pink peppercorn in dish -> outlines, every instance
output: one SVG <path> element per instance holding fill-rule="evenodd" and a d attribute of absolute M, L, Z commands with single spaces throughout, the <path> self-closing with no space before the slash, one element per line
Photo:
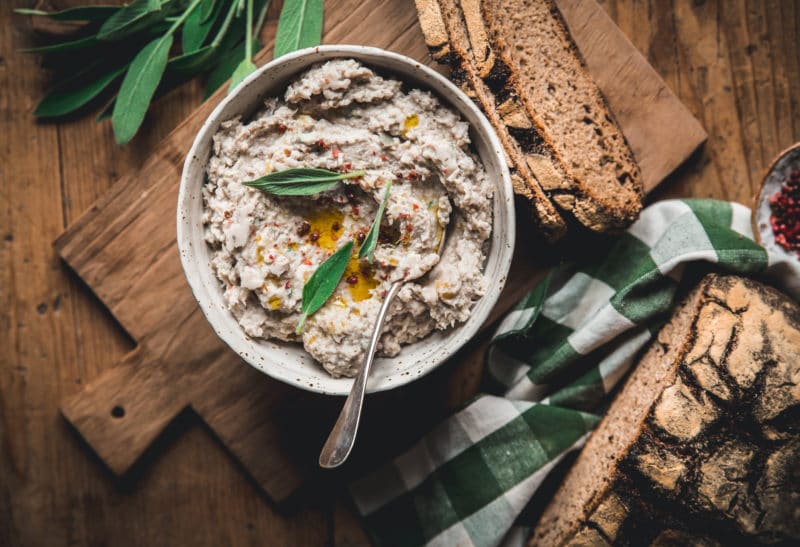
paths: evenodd
<path fill-rule="evenodd" d="M 793 171 L 781 186 L 779 191 L 775 192 L 769 199 L 771 212 L 770 219 L 770 227 L 773 232 L 776 243 L 789 252 L 794 252 L 800 259 L 800 169 Z"/>

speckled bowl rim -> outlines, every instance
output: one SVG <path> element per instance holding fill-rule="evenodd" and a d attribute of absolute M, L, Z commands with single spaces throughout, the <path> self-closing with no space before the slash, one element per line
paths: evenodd
<path fill-rule="evenodd" d="M 185 161 L 180 184 L 177 212 L 177 239 L 181 262 L 186 278 L 203 313 L 218 336 L 250 365 L 271 377 L 301 389 L 328 395 L 346 395 L 351 389 L 352 379 L 334 379 L 297 344 L 252 339 L 246 335 L 222 302 L 222 290 L 208 263 L 208 248 L 203 239 L 201 190 L 205 180 L 205 167 L 210 153 L 211 139 L 221 123 L 238 115 L 248 116 L 254 112 L 265 96 L 281 92 L 292 77 L 312 64 L 333 58 L 354 58 L 369 66 L 431 91 L 468 121 L 473 142 L 489 175 L 495 183 L 493 230 L 484 271 L 488 279 L 486 294 L 475 304 L 468 321 L 444 332 L 435 332 L 422 340 L 404 347 L 398 357 L 376 359 L 368 391 L 372 393 L 399 387 L 425 375 L 443 363 L 475 335 L 497 301 L 507 278 L 512 259 L 515 240 L 514 197 L 502 145 L 488 121 L 467 96 L 443 76 L 409 57 L 374 47 L 349 45 L 327 45 L 296 51 L 266 64 L 248 77 L 214 109 L 199 131 Z"/>

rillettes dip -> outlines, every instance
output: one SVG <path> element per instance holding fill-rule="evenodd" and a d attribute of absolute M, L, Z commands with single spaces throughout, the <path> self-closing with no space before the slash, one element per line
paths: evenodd
<path fill-rule="evenodd" d="M 467 124 L 429 92 L 406 88 L 402 82 L 381 76 L 356 61 L 342 58 L 311 67 L 288 86 L 284 96 L 267 98 L 262 109 L 246 122 L 238 118 L 223 123 L 214 137 L 203 194 L 205 238 L 212 250 L 211 267 L 223 286 L 226 305 L 248 336 L 302 342 L 305 349 L 335 377 L 356 375 L 384 295 L 394 281 L 408 278 L 391 306 L 378 349 L 380 355 L 395 356 L 403 345 L 419 340 L 436 329 L 446 329 L 466 320 L 474 303 L 483 295 L 487 281 L 482 272 L 492 225 L 493 188 L 477 156 L 471 151 Z M 271 172 L 300 167 L 322 168 L 340 172 L 363 170 L 364 176 L 345 180 L 332 189 L 312 196 L 275 197 L 242 184 Z M 295 332 L 300 316 L 303 285 L 321 263 L 349 241 L 355 241 L 353 255 L 334 295 L 306 320 L 301 336 Z M 373 264 L 357 258 L 358 249 L 373 222 L 387 182 L 392 182 Z M 437 253 L 438 242 L 447 229 L 447 243 L 440 259 Z"/>

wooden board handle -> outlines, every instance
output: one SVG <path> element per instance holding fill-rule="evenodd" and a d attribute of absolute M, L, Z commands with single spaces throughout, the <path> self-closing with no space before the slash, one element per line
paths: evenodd
<path fill-rule="evenodd" d="M 124 475 L 164 429 L 188 404 L 186 397 L 175 397 L 176 390 L 171 386 L 173 379 L 164 372 L 165 368 L 145 348 L 140 346 L 125 357 L 117 366 L 101 375 L 97 380 L 89 384 L 79 393 L 62 403 L 60 410 L 64 417 L 71 423 L 114 473 L 118 475 Z"/>

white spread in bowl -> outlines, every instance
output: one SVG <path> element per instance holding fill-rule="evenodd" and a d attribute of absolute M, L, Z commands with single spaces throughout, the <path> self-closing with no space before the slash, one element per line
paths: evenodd
<path fill-rule="evenodd" d="M 203 191 L 205 238 L 211 249 L 211 267 L 223 286 L 225 304 L 249 337 L 301 341 L 307 351 L 335 377 L 356 375 L 385 290 L 397 279 L 422 277 L 405 284 L 391 307 L 378 350 L 381 355 L 395 356 L 403 344 L 413 343 L 437 329 L 446 329 L 466 320 L 474 303 L 482 296 L 487 284 L 482 270 L 492 225 L 492 186 L 477 156 L 471 151 L 467 123 L 427 91 L 406 90 L 400 81 L 378 75 L 353 59 L 337 59 L 310 68 L 289 85 L 283 97 L 271 97 L 250 120 L 235 119 L 222 123 L 214 138 Z M 241 184 L 266 173 L 297 167 L 312 167 L 340 171 L 364 170 L 365 176 L 344 181 L 333 189 L 310 197 L 275 197 Z M 300 336 L 294 333 L 299 320 L 303 284 L 327 257 L 350 240 L 356 240 L 355 252 L 335 293 L 320 310 L 309 317 Z M 392 184 L 373 265 L 356 257 L 358 246 L 372 223 L 387 180 Z M 447 244 L 440 260 L 436 254 L 437 242 L 447 228 Z"/>

